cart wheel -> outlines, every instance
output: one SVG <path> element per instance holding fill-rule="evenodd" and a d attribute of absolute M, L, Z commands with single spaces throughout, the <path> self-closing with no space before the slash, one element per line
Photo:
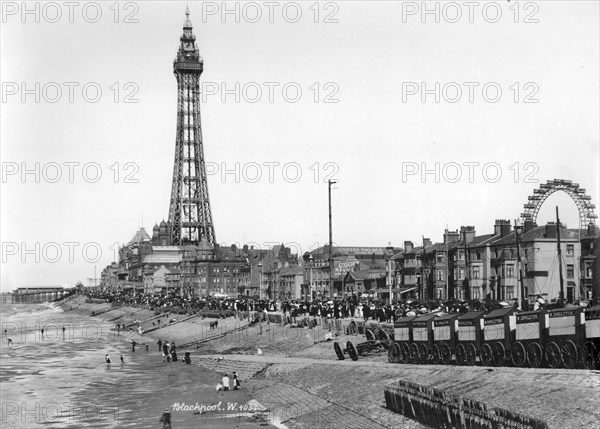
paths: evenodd
<path fill-rule="evenodd" d="M 468 344 L 466 348 L 466 358 L 467 364 L 471 366 L 475 365 L 477 353 L 476 349 L 474 345 L 475 344 Z"/>
<path fill-rule="evenodd" d="M 421 364 L 428 364 L 429 362 L 429 352 L 428 348 L 426 344 L 421 344 L 419 347 L 419 360 Z"/>
<path fill-rule="evenodd" d="M 409 363 L 417 364 L 420 363 L 419 360 L 419 351 L 418 346 L 415 342 L 410 345 L 409 351 L 410 349 L 409 356 Z"/>
<path fill-rule="evenodd" d="M 432 350 L 432 359 L 434 364 L 440 364 L 443 362 L 442 361 L 441 351 L 437 344 L 434 344 Z"/>
<path fill-rule="evenodd" d="M 390 337 L 388 333 L 386 331 L 382 330 L 380 330 L 378 334 L 379 334 L 379 340 L 380 340 L 386 343 L 386 345 L 389 345 L 390 341 Z"/>
<path fill-rule="evenodd" d="M 595 369 L 597 363 L 595 360 L 598 352 L 593 342 L 589 341 L 580 348 L 582 366 L 586 369 Z"/>
<path fill-rule="evenodd" d="M 562 364 L 562 360 L 561 351 L 558 345 L 554 342 L 549 342 L 551 343 L 547 344 L 545 353 L 548 364 L 551 368 L 559 368 Z"/>
<path fill-rule="evenodd" d="M 484 344 L 481 350 L 481 359 L 484 366 L 494 366 L 494 356 L 492 350 L 492 348 L 488 345 L 490 344 Z"/>
<path fill-rule="evenodd" d="M 389 348 L 388 346 L 388 362 L 391 363 L 396 363 L 399 351 L 399 347 L 397 350 L 395 346 L 396 344 L 397 343 L 393 343 Z"/>
<path fill-rule="evenodd" d="M 571 369 L 575 368 L 577 365 L 579 357 L 578 351 L 576 345 L 570 340 L 566 340 L 563 344 L 561 348 L 562 363 L 566 368 Z"/>
<path fill-rule="evenodd" d="M 351 341 L 348 341 L 347 344 L 347 350 L 349 355 L 353 361 L 357 361 L 358 359 L 358 353 L 356 348 Z"/>
<path fill-rule="evenodd" d="M 452 356 L 452 352 L 448 344 L 442 344 L 441 349 L 441 363 L 448 365 L 451 363 Z"/>
<path fill-rule="evenodd" d="M 334 349 L 337 356 L 339 360 L 344 360 L 345 358 L 344 354 L 338 342 L 334 342 Z"/>
<path fill-rule="evenodd" d="M 401 351 L 399 357 L 399 363 L 409 363 L 410 353 L 408 344 L 404 342 L 405 343 L 401 343 L 400 348 Z"/>
<path fill-rule="evenodd" d="M 494 359 L 493 363 L 497 366 L 503 366 L 505 362 L 506 358 L 506 351 L 504 345 L 500 342 L 495 342 L 492 346 L 493 353 L 494 355 Z"/>
<path fill-rule="evenodd" d="M 461 365 L 465 365 L 466 363 L 466 352 L 465 348 L 463 344 L 459 344 L 456 349 L 456 359 L 458 364 Z"/>
<path fill-rule="evenodd" d="M 512 345 L 511 352 L 511 359 L 514 366 L 519 367 L 524 367 L 527 362 L 527 353 L 524 346 L 521 342 L 516 342 Z"/>
<path fill-rule="evenodd" d="M 374 334 L 372 330 L 370 329 L 366 329 L 365 332 L 366 339 L 369 341 L 374 341 L 376 339 Z"/>
<path fill-rule="evenodd" d="M 532 368 L 538 368 L 541 366 L 543 358 L 543 351 L 541 346 L 537 343 L 534 342 L 527 345 L 527 360 L 529 364 Z"/>

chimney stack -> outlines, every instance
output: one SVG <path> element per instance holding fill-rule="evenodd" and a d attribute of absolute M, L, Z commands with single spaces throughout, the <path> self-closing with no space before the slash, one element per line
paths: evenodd
<path fill-rule="evenodd" d="M 557 227 L 555 222 L 548 222 L 545 227 L 546 231 L 545 232 L 545 238 L 557 239 Z"/>
<path fill-rule="evenodd" d="M 495 221 L 494 230 L 494 235 L 499 235 L 502 237 L 506 236 L 506 235 L 510 234 L 511 230 L 511 224 L 509 220 L 502 219 L 498 219 Z"/>
<path fill-rule="evenodd" d="M 476 234 L 474 226 L 461 226 L 461 230 L 460 231 L 461 235 L 461 239 L 465 240 L 466 243 L 471 243 L 474 239 Z"/>
<path fill-rule="evenodd" d="M 587 235 L 591 237 L 595 235 L 595 226 L 593 222 L 590 222 L 588 225 L 587 231 Z"/>
<path fill-rule="evenodd" d="M 460 240 L 460 235 L 458 231 L 450 231 L 446 229 L 444 233 L 444 244 L 455 242 Z"/>
<path fill-rule="evenodd" d="M 526 219 L 524 223 L 524 233 L 526 233 L 532 230 L 533 228 L 537 227 L 537 224 L 530 219 Z"/>

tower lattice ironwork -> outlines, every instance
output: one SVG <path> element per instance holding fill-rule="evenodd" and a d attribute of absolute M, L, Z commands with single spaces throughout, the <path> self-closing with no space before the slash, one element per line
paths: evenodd
<path fill-rule="evenodd" d="M 197 244 L 201 242 L 214 246 L 216 241 L 209 199 L 200 118 L 200 76 L 203 70 L 203 60 L 196 45 L 188 10 L 186 7 L 186 19 L 184 23 L 179 49 L 173 66 L 178 85 L 178 103 L 176 144 L 169 214 L 172 245 Z"/>

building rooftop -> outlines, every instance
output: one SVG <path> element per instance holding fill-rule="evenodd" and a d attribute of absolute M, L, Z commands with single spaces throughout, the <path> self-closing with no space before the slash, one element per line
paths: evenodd
<path fill-rule="evenodd" d="M 142 226 L 134 235 L 130 241 L 129 240 L 128 245 L 130 245 L 138 243 L 145 241 L 149 241 L 152 239 L 151 238 Z"/>

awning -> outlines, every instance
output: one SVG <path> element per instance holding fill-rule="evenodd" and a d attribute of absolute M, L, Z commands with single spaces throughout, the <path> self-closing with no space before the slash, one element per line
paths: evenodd
<path fill-rule="evenodd" d="M 413 287 L 399 292 L 401 293 L 399 294 L 403 294 L 417 289 L 417 287 Z"/>

